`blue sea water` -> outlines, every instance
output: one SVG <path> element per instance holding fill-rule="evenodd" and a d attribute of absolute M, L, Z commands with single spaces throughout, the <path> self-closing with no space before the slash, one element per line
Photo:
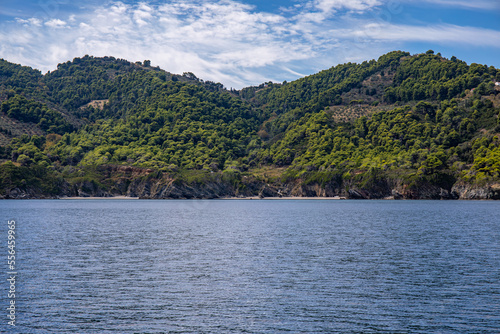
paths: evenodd
<path fill-rule="evenodd" d="M 0 200 L 0 270 L 3 277 L 0 286 L 0 331 L 16 333 L 500 333 L 500 202 L 460 201 L 364 201 L 300 200 L 36 200 L 26 201 Z M 16 221 L 16 327 L 8 326 L 7 222 L 10 218 Z"/>

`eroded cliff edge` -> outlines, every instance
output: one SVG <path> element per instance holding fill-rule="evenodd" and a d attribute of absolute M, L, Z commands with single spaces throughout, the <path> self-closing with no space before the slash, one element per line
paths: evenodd
<path fill-rule="evenodd" d="M 137 197 L 143 199 L 206 199 L 254 197 L 265 198 L 294 197 L 316 197 L 356 199 L 399 199 L 496 200 L 500 200 L 500 183 L 469 184 L 462 182 L 439 184 L 426 181 L 411 184 L 400 179 L 390 179 L 382 177 L 375 182 L 363 185 L 355 182 L 338 180 L 322 183 L 314 182 L 306 183 L 301 179 L 284 182 L 277 180 L 270 181 L 239 173 L 211 173 L 202 178 L 184 179 L 149 169 L 124 166 L 108 166 L 99 168 L 99 177 L 97 181 L 85 179 L 60 180 L 50 189 L 34 185 L 20 185 L 3 190 L 0 194 L 0 199 L 35 199 L 77 197 L 113 197 L 118 196 Z"/>

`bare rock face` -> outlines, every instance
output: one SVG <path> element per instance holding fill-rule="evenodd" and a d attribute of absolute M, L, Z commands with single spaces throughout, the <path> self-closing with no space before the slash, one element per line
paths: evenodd
<path fill-rule="evenodd" d="M 316 182 L 305 184 L 300 180 L 295 180 L 287 183 L 275 182 L 267 183 L 252 177 L 244 176 L 235 181 L 231 179 L 224 179 L 221 175 L 215 174 L 203 181 L 189 182 L 177 179 L 171 175 L 145 168 L 125 166 L 105 166 L 100 172 L 102 177 L 101 182 L 95 181 L 82 181 L 72 184 L 62 181 L 57 190 L 50 194 L 44 193 L 43 189 L 35 187 L 17 187 L 4 190 L 0 195 L 0 199 L 12 199 L 55 198 L 72 196 L 81 197 L 101 197 L 122 196 L 137 197 L 145 199 L 210 199 L 234 197 L 257 197 L 261 198 L 280 197 L 332 197 L 355 199 L 427 199 L 500 200 L 500 183 L 491 183 L 482 185 L 461 183 L 450 183 L 441 186 L 424 181 L 418 184 L 408 184 L 399 179 L 379 179 L 369 184 L 361 185 L 351 181 L 346 182 L 335 180 L 322 184 Z"/>
<path fill-rule="evenodd" d="M 75 196 L 80 197 L 110 197 L 112 196 L 109 192 L 104 189 L 103 190 L 100 186 L 95 183 L 90 181 L 83 181 L 85 182 L 80 182 L 75 184 L 74 186 L 75 192 Z"/>
<path fill-rule="evenodd" d="M 19 188 L 14 188 L 5 194 L 4 197 L 6 199 L 23 199 L 32 198 L 33 194 L 34 195 L 32 191 L 30 190 L 23 190 Z"/>
<path fill-rule="evenodd" d="M 127 182 L 119 182 L 109 190 L 102 189 L 91 183 L 76 184 L 74 190 L 74 196 L 86 197 L 90 196 L 103 197 L 122 195 L 147 199 L 210 199 L 234 197 L 248 197 L 257 196 L 261 198 L 280 197 L 343 197 L 351 199 L 432 199 L 436 200 L 473 199 L 500 199 L 500 184 L 494 184 L 483 186 L 476 186 L 464 184 L 456 184 L 450 189 L 445 189 L 435 185 L 427 184 L 411 188 L 403 184 L 390 184 L 386 187 L 382 188 L 367 189 L 354 186 L 343 188 L 337 184 L 320 185 L 316 183 L 305 185 L 297 182 L 288 184 L 269 184 L 254 180 L 244 182 L 238 186 L 221 180 L 210 182 L 191 184 L 165 176 L 160 178 L 149 178 L 139 177 Z M 26 192 L 16 189 L 11 192 L 9 198 L 37 198 L 33 192 Z"/>
<path fill-rule="evenodd" d="M 482 186 L 465 184 L 455 184 L 452 189 L 452 191 L 456 192 L 460 199 L 477 200 L 481 199 L 482 200 L 486 199 L 491 200 L 500 200 L 500 183 L 494 183 L 492 184 L 487 184 Z"/>
<path fill-rule="evenodd" d="M 348 192 L 348 198 L 351 199 L 369 199 L 370 197 L 369 193 L 363 190 L 355 189 L 349 189 Z"/>

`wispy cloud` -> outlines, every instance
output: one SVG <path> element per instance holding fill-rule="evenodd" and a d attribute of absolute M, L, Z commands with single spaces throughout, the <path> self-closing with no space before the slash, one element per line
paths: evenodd
<path fill-rule="evenodd" d="M 343 32 L 349 35 L 367 38 L 380 41 L 412 41 L 427 42 L 456 43 L 474 46 L 487 46 L 498 47 L 500 39 L 500 31 L 473 27 L 467 27 L 445 24 L 429 26 L 415 26 L 387 24 L 368 24 L 361 29 L 356 31 Z"/>
<path fill-rule="evenodd" d="M 53 28 L 61 28 L 65 26 L 66 26 L 66 22 L 59 19 L 53 19 L 46 22 L 45 23 L 46 26 Z"/>
<path fill-rule="evenodd" d="M 133 61 L 150 59 L 152 63 L 174 73 L 191 72 L 204 79 L 223 82 L 226 86 L 238 88 L 271 80 L 278 81 L 294 79 L 302 73 L 309 74 L 344 61 L 356 61 L 374 58 L 409 41 L 444 43 L 458 43 L 475 46 L 499 47 L 500 31 L 445 24 L 422 26 L 397 25 L 391 22 L 388 15 L 376 17 L 376 11 L 396 14 L 395 8 L 401 10 L 400 1 L 395 4 L 387 0 L 314 0 L 298 3 L 276 14 L 259 11 L 253 6 L 238 1 L 226 0 L 205 2 L 196 0 L 174 0 L 161 3 L 147 1 L 134 4 L 116 2 L 99 6 L 89 11 L 72 13 L 66 17 L 34 18 L 19 19 L 0 28 L 0 57 L 44 70 L 53 70 L 57 63 L 88 54 L 96 56 L 113 56 Z M 425 0 L 434 3 L 457 3 L 463 0 Z"/>
<path fill-rule="evenodd" d="M 252 6 L 233 1 L 225 1 L 206 3 L 194 1 L 175 1 L 159 5 L 143 3 L 132 5 L 119 2 L 97 8 L 91 13 L 72 15 L 67 21 L 55 18 L 44 22 L 18 19 L 15 30 L 23 29 L 26 35 L 21 61 L 45 70 L 54 68 L 54 59 L 65 61 L 70 54 L 74 57 L 89 54 L 98 56 L 111 55 L 132 60 L 150 59 L 167 70 L 178 73 L 190 70 L 205 79 L 218 80 L 226 79 L 225 83 L 239 87 L 252 82 L 275 79 L 263 74 L 257 75 L 243 69 L 256 68 L 264 68 L 271 65 L 309 58 L 315 52 L 309 44 L 284 16 L 267 13 L 254 12 Z M 5 58 L 19 58 L 20 45 L 12 35 L 6 39 L 0 50 Z M 49 29 L 39 28 L 42 24 Z"/>
<path fill-rule="evenodd" d="M 23 19 L 17 18 L 16 21 L 21 24 L 27 25 L 36 26 L 38 27 L 42 25 L 42 21 L 41 20 L 37 18 Z"/>
<path fill-rule="evenodd" d="M 446 6 L 453 8 L 459 7 L 475 9 L 488 10 L 500 10 L 500 2 L 496 0 L 476 0 L 472 1 L 462 0 L 417 0 L 421 3 L 423 2 L 437 5 Z M 415 0 L 411 0 L 412 2 L 416 2 Z"/>
<path fill-rule="evenodd" d="M 330 12 L 343 9 L 349 10 L 360 11 L 364 11 L 371 8 L 378 6 L 382 4 L 382 2 L 378 0 L 316 0 L 313 5 L 324 12 Z"/>

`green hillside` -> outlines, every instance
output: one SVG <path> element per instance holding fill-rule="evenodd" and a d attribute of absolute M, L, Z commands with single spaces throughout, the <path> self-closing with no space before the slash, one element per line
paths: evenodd
<path fill-rule="evenodd" d="M 500 195 L 500 129 L 500 85 L 500 70 L 483 65 L 466 63 L 454 58 L 448 60 L 429 50 L 426 54 L 412 55 L 398 51 L 358 64 L 343 64 L 292 82 L 279 84 L 269 83 L 228 92 L 220 84 L 201 80 L 191 73 L 176 75 L 151 67 L 149 61 L 133 63 L 111 57 L 97 58 L 87 56 L 59 65 L 57 70 L 46 74 L 0 60 L 0 157 L 4 163 L 0 166 L 0 195 L 4 197 L 30 197 L 92 194 L 102 196 L 133 193 L 145 197 L 220 197 L 240 195 L 342 196 L 354 198 L 381 198 L 390 196 L 406 198 L 467 198 L 463 189 L 486 189 L 487 194 L 467 197 L 494 198 Z"/>

